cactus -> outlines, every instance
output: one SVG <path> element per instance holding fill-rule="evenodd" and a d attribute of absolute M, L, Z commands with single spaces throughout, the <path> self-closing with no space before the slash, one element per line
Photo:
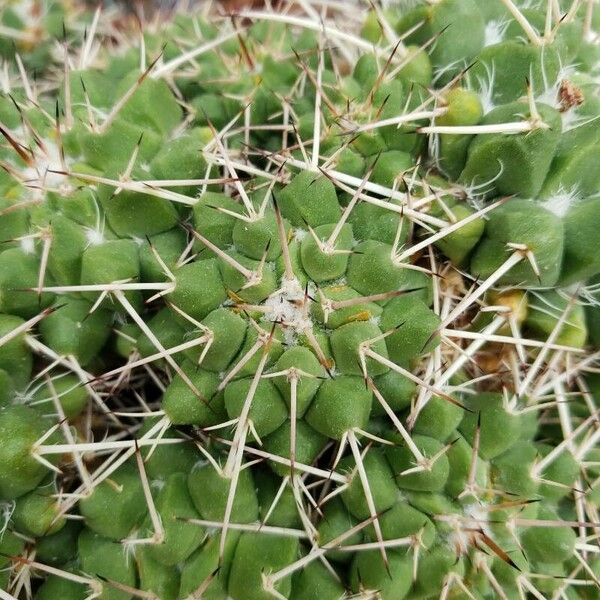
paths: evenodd
<path fill-rule="evenodd" d="M 596 0 L 423 0 L 356 4 L 288 0 L 262 9 L 238 8 L 229 15 L 210 3 L 178 3 L 171 9 L 128 16 L 114 7 L 84 9 L 69 1 L 0 1 L 0 237 L 0 598 L 193 600 L 199 598 L 244 600 L 374 598 L 390 599 L 599 598 L 597 369 L 600 359 L 598 96 L 600 10 Z"/>

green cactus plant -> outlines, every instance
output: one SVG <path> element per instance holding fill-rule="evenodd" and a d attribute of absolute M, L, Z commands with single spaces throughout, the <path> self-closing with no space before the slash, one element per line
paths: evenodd
<path fill-rule="evenodd" d="M 596 0 L 418 0 L 356 4 L 287 0 L 262 9 L 238 8 L 227 19 L 212 3 L 178 3 L 171 9 L 133 16 L 113 6 L 91 10 L 66 0 L 0 0 L 0 506 L 0 598 L 17 599 L 267 600 L 564 598 L 586 600 L 598 597 L 598 367 L 600 360 L 598 119 L 600 10 Z"/>

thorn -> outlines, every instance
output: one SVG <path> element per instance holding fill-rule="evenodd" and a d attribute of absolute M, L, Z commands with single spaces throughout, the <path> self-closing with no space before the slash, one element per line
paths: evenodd
<path fill-rule="evenodd" d="M 521 572 L 521 570 L 508 554 L 493 540 L 481 529 L 473 530 L 480 535 L 483 542 L 487 547 L 491 549 L 493 553 L 497 555 L 499 558 L 518 571 Z"/>
<path fill-rule="evenodd" d="M 17 153 L 22 160 L 29 166 L 33 166 L 33 161 L 31 157 L 23 150 L 23 146 L 15 140 L 4 126 L 0 124 L 0 132 L 5 138 Z"/>

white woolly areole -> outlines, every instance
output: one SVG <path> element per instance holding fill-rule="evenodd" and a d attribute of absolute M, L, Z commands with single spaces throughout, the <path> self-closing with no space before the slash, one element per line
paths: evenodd
<path fill-rule="evenodd" d="M 264 305 L 270 309 L 265 315 L 266 320 L 272 322 L 281 322 L 285 324 L 283 331 L 286 344 L 292 345 L 296 343 L 297 335 L 308 329 L 312 329 L 312 321 L 308 315 L 305 305 L 305 291 L 296 278 L 288 280 L 283 277 L 280 289 L 267 298 Z M 316 290 L 315 285 L 309 282 L 308 293 L 312 295 Z"/>
<path fill-rule="evenodd" d="M 5 501 L 0 504 L 0 542 L 4 534 L 8 527 L 13 513 L 16 506 L 15 501 Z"/>
<path fill-rule="evenodd" d="M 20 240 L 20 246 L 22 251 L 26 254 L 31 254 L 35 253 L 35 239 L 32 237 L 26 237 Z"/>
<path fill-rule="evenodd" d="M 23 178 L 30 187 L 32 195 L 36 199 L 43 199 L 48 188 L 54 189 L 61 188 L 65 185 L 65 176 L 61 173 L 64 169 L 61 157 L 61 152 L 59 146 L 51 140 L 45 139 L 43 142 L 44 151 L 40 150 L 36 152 L 34 164 L 25 168 L 22 170 Z M 20 136 L 16 134 L 17 139 Z"/>
<path fill-rule="evenodd" d="M 560 88 L 563 81 L 570 78 L 576 70 L 573 65 L 560 65 L 559 71 L 554 81 L 549 81 L 544 66 L 542 62 L 543 90 L 538 94 L 536 89 L 535 100 L 548 105 L 558 110 L 562 109 L 559 97 Z M 564 125 L 566 118 L 573 118 L 573 114 L 577 111 L 570 110 L 561 112 L 561 117 Z M 533 81 L 533 74 L 530 72 L 530 80 Z M 542 52 L 542 61 L 544 57 Z"/>
<path fill-rule="evenodd" d="M 565 216 L 570 209 L 576 204 L 579 199 L 577 187 L 567 191 L 562 189 L 555 195 L 546 200 L 543 206 L 549 211 L 561 218 Z"/>
<path fill-rule="evenodd" d="M 493 20 L 486 23 L 484 35 L 484 46 L 489 46 L 497 44 L 503 41 L 505 33 L 510 21 L 502 19 L 497 21 Z"/>
<path fill-rule="evenodd" d="M 298 242 L 302 242 L 303 239 L 308 235 L 308 231 L 307 230 L 299 229 L 294 229 L 293 233 L 295 238 Z"/>
<path fill-rule="evenodd" d="M 488 113 L 496 107 L 493 101 L 493 97 L 496 67 L 494 61 L 491 64 L 483 63 L 483 67 L 485 70 L 485 75 L 476 77 L 476 83 L 475 88 L 479 90 L 479 96 L 484 114 Z"/>
<path fill-rule="evenodd" d="M 478 503 L 465 505 L 463 511 L 465 518 L 473 520 L 473 524 L 468 522 L 465 526 L 465 521 L 459 515 L 449 522 L 454 531 L 449 535 L 448 542 L 457 555 L 463 555 L 468 553 L 472 546 L 472 532 L 467 530 L 475 527 L 484 532 L 487 536 L 491 535 L 488 524 L 488 513 L 485 506 Z"/>
<path fill-rule="evenodd" d="M 89 228 L 85 228 L 85 235 L 89 245 L 95 246 L 96 245 L 101 245 L 105 241 L 103 232 L 99 229 Z"/>

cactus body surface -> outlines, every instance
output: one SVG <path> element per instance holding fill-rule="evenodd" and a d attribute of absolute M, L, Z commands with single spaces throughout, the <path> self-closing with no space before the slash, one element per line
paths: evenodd
<path fill-rule="evenodd" d="M 181 2 L 168 9 L 126 11 L 112 6 L 92 10 L 66 0 L 0 1 L 0 598 L 45 600 L 164 600 L 519 599 L 600 599 L 598 404 L 600 400 L 600 6 L 596 0 L 422 0 L 352 3 L 288 0 L 259 8 Z"/>

